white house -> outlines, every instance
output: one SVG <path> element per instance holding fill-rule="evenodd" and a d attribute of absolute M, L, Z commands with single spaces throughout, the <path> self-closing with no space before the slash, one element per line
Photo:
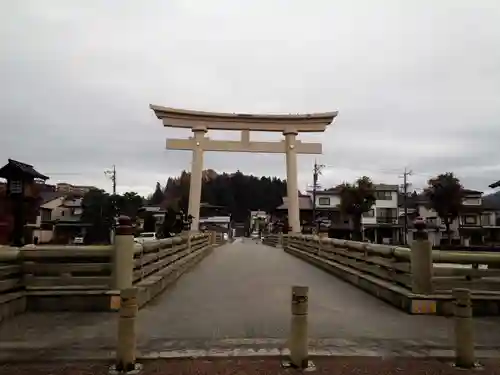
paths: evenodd
<path fill-rule="evenodd" d="M 378 243 L 395 243 L 399 241 L 401 237 L 401 226 L 398 221 L 398 185 L 378 184 L 374 184 L 376 201 L 371 210 L 365 213 L 362 218 L 363 234 L 366 240 Z M 331 189 L 316 192 L 316 206 L 318 213 L 320 218 L 323 212 L 339 211 L 340 203 L 340 187 L 336 187 Z M 308 190 L 308 194 L 312 200 L 313 193 Z"/>
<path fill-rule="evenodd" d="M 500 208 L 483 201 L 482 192 L 468 189 L 464 189 L 465 195 L 462 202 L 463 207 L 459 217 L 452 222 L 450 226 L 450 235 L 453 243 L 459 243 L 466 246 L 470 244 L 483 244 L 500 240 Z M 426 222 L 429 235 L 429 240 L 435 245 L 439 245 L 442 240 L 446 238 L 446 229 L 443 221 L 434 209 L 430 208 L 429 204 L 425 196 L 421 195 L 416 202 L 416 216 L 423 218 Z M 409 230 L 408 241 L 411 241 L 413 237 L 413 230 Z"/>

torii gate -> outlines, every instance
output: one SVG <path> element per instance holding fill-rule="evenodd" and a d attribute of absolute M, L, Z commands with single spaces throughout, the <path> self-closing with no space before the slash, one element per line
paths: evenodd
<path fill-rule="evenodd" d="M 297 154 L 322 154 L 322 143 L 305 143 L 295 139 L 299 132 L 324 132 L 333 119 L 337 116 L 338 112 L 332 112 L 313 114 L 289 115 L 231 114 L 177 109 L 154 105 L 149 105 L 159 120 L 160 118 L 166 127 L 191 128 L 194 136 L 187 139 L 167 139 L 165 148 L 173 150 L 192 150 L 192 158 L 189 200 L 189 213 L 193 218 L 191 229 L 198 230 L 202 183 L 203 151 L 247 152 L 256 153 L 286 153 L 286 158 L 288 209 L 289 222 L 293 232 L 297 233 L 301 232 L 299 210 L 297 171 Z M 209 129 L 222 130 L 241 131 L 241 141 L 221 140 L 213 140 L 204 136 Z M 284 141 L 272 142 L 250 141 L 250 131 L 281 132 L 285 137 Z"/>

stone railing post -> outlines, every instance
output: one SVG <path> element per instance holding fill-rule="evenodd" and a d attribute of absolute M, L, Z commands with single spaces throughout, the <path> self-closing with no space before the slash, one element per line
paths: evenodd
<path fill-rule="evenodd" d="M 115 374 L 120 374 L 137 372 L 141 367 L 136 361 L 136 319 L 138 311 L 138 307 L 137 296 L 138 292 L 137 288 L 129 288 L 121 290 L 120 298 L 120 308 L 118 326 L 118 333 L 116 359 L 115 365 L 111 367 L 110 373 Z"/>
<path fill-rule="evenodd" d="M 471 290 L 458 288 L 460 289 L 453 289 L 452 294 L 455 300 L 454 305 L 455 342 L 455 352 L 456 366 L 463 368 L 471 368 L 475 367 L 474 338 L 474 331 L 472 315 Z"/>
<path fill-rule="evenodd" d="M 126 216 L 120 216 L 118 219 L 118 225 L 115 234 L 113 264 L 113 289 L 121 290 L 131 287 L 133 282 L 134 258 L 134 238 L 133 233 L 134 229 L 131 222 L 130 218 Z"/>
<path fill-rule="evenodd" d="M 410 261 L 412 284 L 412 292 L 420 294 L 431 294 L 433 289 L 432 284 L 433 271 L 432 252 L 432 244 L 428 239 L 428 235 L 426 231 L 426 225 L 424 221 L 416 219 L 415 224 L 414 223 L 416 231 L 414 235 L 414 239 L 411 245 Z"/>
<path fill-rule="evenodd" d="M 308 323 L 307 319 L 308 311 L 308 294 L 309 288 L 306 286 L 293 286 L 292 291 L 291 310 L 292 314 L 291 321 L 291 328 L 289 344 L 291 366 L 298 368 L 308 368 Z"/>

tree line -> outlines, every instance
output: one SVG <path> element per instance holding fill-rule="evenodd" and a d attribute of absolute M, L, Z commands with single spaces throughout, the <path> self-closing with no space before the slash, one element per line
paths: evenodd
<path fill-rule="evenodd" d="M 208 169 L 203 175 L 201 202 L 211 205 L 225 207 L 234 221 L 244 221 L 248 218 L 249 212 L 258 210 L 270 212 L 283 203 L 283 198 L 286 194 L 286 181 L 275 177 L 258 177 L 251 175 L 246 175 L 239 171 L 231 174 L 224 173 L 220 174 Z M 160 205 L 165 208 L 170 208 L 176 212 L 183 211 L 187 213 L 189 196 L 190 172 L 183 171 L 179 177 L 168 179 L 164 187 L 157 183 L 155 190 L 148 200 L 150 204 Z"/>
<path fill-rule="evenodd" d="M 133 191 L 120 195 L 109 194 L 102 190 L 94 189 L 84 195 L 82 203 L 82 221 L 91 224 L 87 232 L 86 238 L 90 243 L 109 242 L 110 232 L 115 222 L 116 215 L 128 215 L 134 222 L 138 222 L 140 209 L 146 205 L 158 205 L 166 212 L 160 234 L 167 237 L 182 230 L 186 220 L 185 214 L 188 209 L 190 173 L 183 171 L 180 176 L 169 178 L 163 187 L 158 181 L 152 194 L 145 199 Z M 250 211 L 257 210 L 270 212 L 283 203 L 283 198 L 286 194 L 286 182 L 276 177 L 256 177 L 238 172 L 231 174 L 219 174 L 210 169 L 203 172 L 202 196 L 201 201 L 211 205 L 224 207 L 234 221 L 246 221 Z M 157 232 L 156 220 L 151 212 L 146 212 L 141 216 L 144 220 L 144 231 Z"/>
<path fill-rule="evenodd" d="M 176 233 L 182 229 L 182 221 L 186 219 L 178 214 L 187 212 L 188 208 L 190 173 L 183 171 L 179 177 L 169 178 L 163 188 L 158 181 L 152 194 L 146 199 L 133 192 L 128 192 L 122 195 L 111 195 L 101 190 L 92 190 L 84 196 L 82 204 L 83 208 L 82 221 L 92 224 L 87 233 L 90 242 L 106 242 L 117 214 L 127 215 L 134 221 L 138 220 L 139 209 L 145 205 L 160 205 L 166 212 L 163 229 L 166 237 L 170 233 Z M 286 182 L 276 177 L 256 177 L 238 172 L 231 174 L 221 174 L 208 170 L 203 173 L 202 196 L 201 201 L 212 205 L 225 207 L 235 221 L 246 221 L 250 211 L 261 210 L 267 212 L 271 212 L 281 205 L 286 194 Z M 434 209 L 445 225 L 448 238 L 451 238 L 450 224 L 461 214 L 464 189 L 459 180 L 453 173 L 444 173 L 430 179 L 424 193 L 428 206 Z M 363 213 L 370 211 L 376 201 L 374 184 L 368 176 L 362 176 L 354 182 L 340 185 L 340 209 L 343 214 L 351 218 L 353 239 L 361 241 L 362 235 L 361 221 Z M 155 231 L 155 220 L 151 214 L 145 214 L 144 230 Z"/>

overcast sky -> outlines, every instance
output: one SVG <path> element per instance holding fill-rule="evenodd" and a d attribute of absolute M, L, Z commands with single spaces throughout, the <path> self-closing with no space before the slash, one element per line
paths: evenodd
<path fill-rule="evenodd" d="M 102 171 L 116 164 L 119 192 L 134 190 L 146 195 L 156 184 L 190 167 L 191 154 L 186 151 L 165 151 L 166 137 L 189 137 L 189 131 L 165 128 L 148 107 L 150 103 L 179 108 L 226 112 L 269 113 L 300 113 L 339 110 L 339 116 L 324 134 L 301 136 L 305 140 L 322 141 L 324 154 L 316 158 L 326 166 L 320 182 L 324 188 L 367 174 L 376 182 L 398 183 L 405 166 L 415 172 L 410 181 L 418 188 L 432 175 L 453 170 L 468 188 L 487 190 L 487 184 L 500 179 L 500 3 L 496 0 L 465 1 L 281 0 L 72 0 L 0 0 L 0 123 L 2 127 L 0 158 L 2 164 L 10 157 L 32 164 L 52 180 L 111 188 Z M 204 166 L 218 171 L 285 176 L 284 155 L 207 153 Z M 315 156 L 299 156 L 300 188 L 309 184 Z M 211 138 L 238 138 L 236 133 L 210 132 Z M 279 140 L 281 135 L 252 134 L 253 138 Z"/>

